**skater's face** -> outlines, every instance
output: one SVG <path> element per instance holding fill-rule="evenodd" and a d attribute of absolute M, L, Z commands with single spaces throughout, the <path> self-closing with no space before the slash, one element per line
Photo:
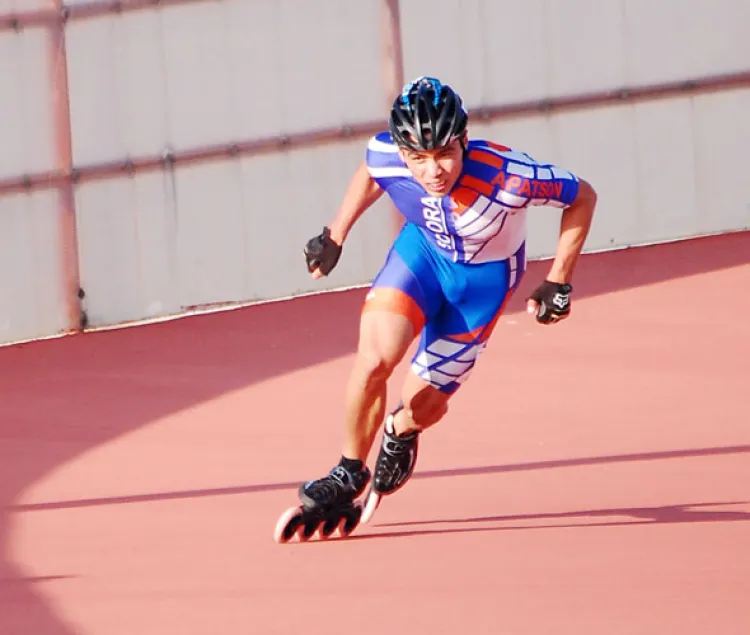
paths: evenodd
<path fill-rule="evenodd" d="M 415 151 L 405 148 L 399 150 L 400 156 L 415 179 L 431 196 L 440 197 L 447 195 L 452 189 L 459 177 L 463 166 L 463 150 L 461 146 L 461 139 L 457 139 L 450 144 L 437 150 L 425 151 Z"/>

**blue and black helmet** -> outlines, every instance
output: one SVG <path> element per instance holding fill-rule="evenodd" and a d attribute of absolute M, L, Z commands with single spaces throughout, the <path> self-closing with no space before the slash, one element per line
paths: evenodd
<path fill-rule="evenodd" d="M 389 119 L 389 130 L 394 141 L 397 145 L 418 151 L 433 150 L 447 145 L 464 134 L 467 128 L 468 114 L 459 95 L 449 86 L 432 77 L 422 76 L 404 86 L 402 93 L 394 100 Z"/>

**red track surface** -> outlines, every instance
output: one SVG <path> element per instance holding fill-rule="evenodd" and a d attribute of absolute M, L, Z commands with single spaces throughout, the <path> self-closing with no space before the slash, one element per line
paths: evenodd
<path fill-rule="evenodd" d="M 469 383 L 455 399 L 448 419 L 424 436 L 416 477 L 349 540 L 277 546 L 271 539 L 276 518 L 295 499 L 297 483 L 326 471 L 338 457 L 343 387 L 356 341 L 357 315 L 364 291 L 321 296 L 121 330 L 26 344 L 1 350 L 0 472 L 2 558 L 0 562 L 0 632 L 4 635 L 149 635 L 343 633 L 567 635 L 747 634 L 750 630 L 750 343 L 750 232 L 582 258 L 572 319 L 552 328 L 537 327 L 521 310 L 523 296 L 544 270 L 534 265 Z"/>

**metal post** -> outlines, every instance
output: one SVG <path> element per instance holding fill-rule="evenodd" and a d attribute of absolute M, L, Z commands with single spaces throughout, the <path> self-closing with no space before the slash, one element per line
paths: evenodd
<path fill-rule="evenodd" d="M 385 112 L 388 113 L 395 98 L 401 90 L 404 82 L 404 75 L 399 0 L 382 0 L 381 6 L 382 62 L 383 83 L 385 96 Z M 402 227 L 403 219 L 398 211 L 393 208 L 393 219 L 394 233 L 398 233 Z"/>
<path fill-rule="evenodd" d="M 51 74 L 50 78 L 53 109 L 57 164 L 57 170 L 63 177 L 57 185 L 59 242 L 61 255 L 61 282 L 66 311 L 66 330 L 76 332 L 82 330 L 83 325 L 80 298 L 80 283 L 79 258 L 74 194 L 71 123 L 70 112 L 65 31 L 67 12 L 61 0 L 51 0 L 59 18 L 49 25 L 49 36 Z"/>
<path fill-rule="evenodd" d="M 383 75 L 386 103 L 389 108 L 403 86 L 404 80 L 403 58 L 401 37 L 400 14 L 399 0 L 382 0 L 382 45 Z"/>

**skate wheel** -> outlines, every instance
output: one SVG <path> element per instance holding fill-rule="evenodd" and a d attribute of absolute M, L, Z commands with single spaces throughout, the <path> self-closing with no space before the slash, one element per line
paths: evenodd
<path fill-rule="evenodd" d="M 362 508 L 360 504 L 355 504 L 352 508 L 344 513 L 341 521 L 338 526 L 337 533 L 342 538 L 347 537 L 359 526 L 362 513 Z"/>
<path fill-rule="evenodd" d="M 321 523 L 322 519 L 320 518 L 308 518 L 302 522 L 298 530 L 298 539 L 302 542 L 306 542 L 316 534 Z"/>
<path fill-rule="evenodd" d="M 338 513 L 330 513 L 325 518 L 318 528 L 318 537 L 323 540 L 327 539 L 333 535 L 340 527 L 344 521 Z"/>
<path fill-rule="evenodd" d="M 279 544 L 284 544 L 295 538 L 301 543 L 305 543 L 315 536 L 324 541 L 333 536 L 347 537 L 356 529 L 360 522 L 362 511 L 361 503 L 357 503 L 351 507 L 343 510 L 331 511 L 324 515 L 317 513 L 307 513 L 299 506 L 287 509 L 278 520 L 274 533 L 274 540 Z"/>
<path fill-rule="evenodd" d="M 368 493 L 363 506 L 361 517 L 361 523 L 366 524 L 371 520 L 380 503 L 382 495 L 378 492 L 371 489 Z"/>
<path fill-rule="evenodd" d="M 291 507 L 284 512 L 279 519 L 276 525 L 274 533 L 274 538 L 275 542 L 282 544 L 286 543 L 296 536 L 301 525 L 302 519 L 302 513 L 299 507 Z"/>

